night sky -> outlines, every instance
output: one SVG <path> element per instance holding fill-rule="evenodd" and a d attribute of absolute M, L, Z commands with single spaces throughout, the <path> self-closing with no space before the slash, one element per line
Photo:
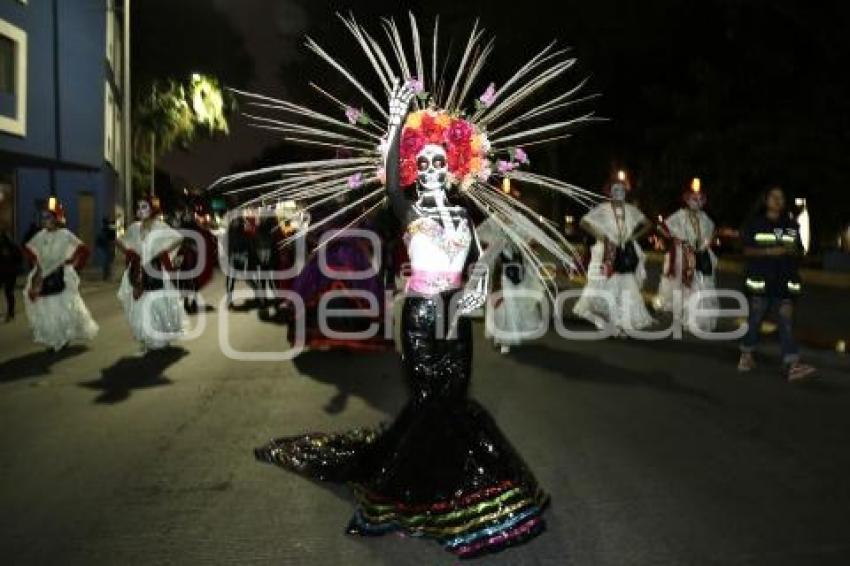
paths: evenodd
<path fill-rule="evenodd" d="M 850 218 L 850 198 L 842 187 L 850 141 L 850 89 L 843 83 L 850 55 L 850 9 L 845 2 L 785 0 L 632 0 L 486 2 L 478 0 L 418 2 L 375 0 L 324 2 L 317 0 L 150 0 L 134 3 L 134 62 L 138 90 L 153 76 L 168 76 L 195 70 L 216 73 L 225 83 L 308 104 L 317 100 L 306 87 L 308 80 L 318 80 L 338 91 L 344 89 L 322 63 L 302 46 L 306 33 L 367 76 L 365 60 L 355 49 L 333 12 L 350 10 L 378 35 L 380 15 L 391 15 L 405 24 L 407 9 L 413 9 L 425 30 L 439 12 L 445 33 L 453 27 L 460 44 L 475 17 L 496 37 L 496 51 L 480 86 L 501 81 L 553 38 L 572 49 L 580 64 L 562 86 L 590 77 L 588 91 L 603 95 L 591 106 L 610 121 L 584 128 L 535 163 L 541 170 L 590 188 L 599 188 L 615 166 L 628 168 L 636 180 L 635 196 L 649 212 L 669 211 L 692 176 L 703 178 L 713 213 L 728 224 L 740 221 L 762 188 L 771 183 L 783 184 L 793 196 L 807 196 L 821 237 L 828 237 Z M 163 161 L 168 171 L 200 187 L 241 165 L 245 166 L 278 141 L 273 136 L 244 126 L 236 119 L 230 138 L 197 143 L 187 152 L 176 152 Z"/>

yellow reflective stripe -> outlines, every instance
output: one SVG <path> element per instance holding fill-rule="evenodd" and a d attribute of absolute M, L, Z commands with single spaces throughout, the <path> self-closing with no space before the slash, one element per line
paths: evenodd
<path fill-rule="evenodd" d="M 800 292 L 802 287 L 800 283 L 797 283 L 792 281 L 788 281 L 787 283 L 787 287 L 789 291 L 794 292 Z"/>
<path fill-rule="evenodd" d="M 756 242 L 763 243 L 774 243 L 778 241 L 776 234 L 772 233 L 756 233 L 754 236 Z"/>
<path fill-rule="evenodd" d="M 747 278 L 746 283 L 747 287 L 756 290 L 762 290 L 766 287 L 766 282 L 762 280 L 758 280 Z"/>

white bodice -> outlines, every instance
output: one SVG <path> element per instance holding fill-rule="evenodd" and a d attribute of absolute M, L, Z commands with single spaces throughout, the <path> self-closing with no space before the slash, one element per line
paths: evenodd
<path fill-rule="evenodd" d="M 405 237 L 414 280 L 418 281 L 419 288 L 413 290 L 424 292 L 439 292 L 458 287 L 461 280 L 466 262 L 473 240 L 471 228 L 467 219 L 463 218 L 455 228 L 447 228 L 433 218 L 425 217 L 414 221 L 408 226 Z M 423 278 L 433 284 L 422 285 Z"/>
<path fill-rule="evenodd" d="M 83 243 L 69 230 L 62 228 L 51 231 L 44 229 L 38 232 L 26 245 L 36 257 L 44 275 L 49 274 L 70 259 L 76 250 Z"/>
<path fill-rule="evenodd" d="M 671 235 L 680 240 L 688 243 L 696 249 L 702 249 L 709 244 L 715 230 L 714 222 L 708 216 L 704 211 L 699 210 L 693 218 L 688 210 L 683 208 L 670 216 L 664 221 Z"/>

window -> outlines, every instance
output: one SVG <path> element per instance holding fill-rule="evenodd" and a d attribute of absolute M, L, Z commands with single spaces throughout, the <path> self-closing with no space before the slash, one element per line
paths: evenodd
<path fill-rule="evenodd" d="M 118 13 L 113 5 L 115 3 L 111 1 L 106 13 L 106 58 L 109 65 L 112 70 L 114 79 L 117 84 L 121 84 L 122 78 L 123 51 L 121 22 L 118 17 Z"/>
<path fill-rule="evenodd" d="M 27 34 L 20 29 L 0 18 L 0 132 L 22 136 L 26 135 L 27 59 Z"/>
<path fill-rule="evenodd" d="M 106 59 L 110 64 L 114 64 L 114 50 L 115 28 L 115 14 L 111 6 L 108 5 L 106 12 Z"/>
<path fill-rule="evenodd" d="M 105 83 L 104 116 L 104 157 L 107 162 L 114 163 L 115 153 L 115 140 L 114 138 L 115 128 L 114 124 L 115 120 L 115 103 L 111 86 L 108 80 Z"/>

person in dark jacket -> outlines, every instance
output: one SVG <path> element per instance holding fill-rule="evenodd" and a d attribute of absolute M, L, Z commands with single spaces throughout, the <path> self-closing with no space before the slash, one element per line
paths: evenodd
<path fill-rule="evenodd" d="M 101 254 L 102 264 L 102 277 L 103 281 L 110 281 L 112 273 L 112 267 L 114 260 L 117 235 L 116 229 L 114 224 L 109 218 L 103 217 L 101 228 L 96 240 L 96 245 Z"/>
<path fill-rule="evenodd" d="M 799 381 L 815 376 L 815 368 L 801 363 L 798 345 L 793 334 L 793 320 L 796 301 L 802 290 L 799 274 L 799 264 L 803 251 L 799 227 L 787 210 L 787 199 L 782 187 L 772 187 L 765 192 L 760 201 L 758 211 L 743 230 L 744 254 L 746 258 L 746 290 L 749 300 L 748 330 L 741 344 L 741 355 L 738 366 L 740 372 L 749 372 L 755 368 L 754 352 L 759 342 L 761 324 L 768 313 L 775 309 L 781 346 L 784 375 L 788 381 Z"/>
<path fill-rule="evenodd" d="M 6 230 L 0 229 L 0 285 L 3 289 L 7 306 L 5 318 L 5 322 L 10 322 L 14 319 L 16 306 L 15 299 L 15 290 L 16 280 L 21 269 L 22 253 L 12 237 Z"/>

